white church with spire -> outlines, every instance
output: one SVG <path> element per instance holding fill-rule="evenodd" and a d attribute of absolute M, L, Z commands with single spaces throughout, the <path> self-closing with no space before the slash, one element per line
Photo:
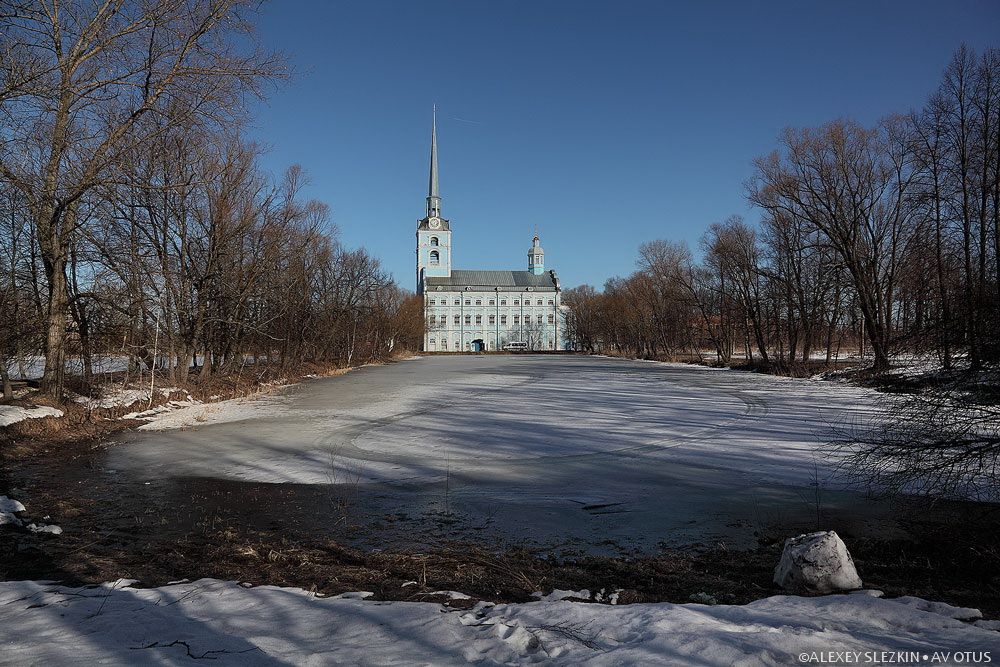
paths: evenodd
<path fill-rule="evenodd" d="M 446 352 L 517 350 L 554 350 L 563 348 L 564 324 L 560 299 L 561 288 L 555 271 L 545 268 L 544 252 L 536 232 L 527 251 L 527 270 L 487 270 L 453 269 L 453 246 L 451 222 L 443 217 L 439 187 L 436 112 L 432 121 L 429 182 L 425 216 L 417 222 L 416 241 L 417 292 L 423 298 L 425 321 L 424 350 Z"/>

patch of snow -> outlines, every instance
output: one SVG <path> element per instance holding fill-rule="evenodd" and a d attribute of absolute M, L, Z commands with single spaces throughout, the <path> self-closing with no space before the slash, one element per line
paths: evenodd
<path fill-rule="evenodd" d="M 9 512 L 0 511 L 0 526 L 6 525 L 21 526 L 22 524 L 21 519 L 16 516 L 13 513 Z"/>
<path fill-rule="evenodd" d="M 74 402 L 78 403 L 89 409 L 105 409 L 129 406 L 135 403 L 151 400 L 149 388 L 130 388 L 124 385 L 115 385 L 104 388 L 100 397 L 91 397 L 78 395 L 73 398 Z M 152 390 L 157 394 L 167 397 L 174 393 L 184 391 L 176 387 L 159 387 Z"/>
<path fill-rule="evenodd" d="M 634 604 L 614 607 L 558 601 L 517 604 L 479 604 L 469 613 L 448 612 L 446 605 L 424 602 L 376 602 L 354 599 L 317 597 L 305 590 L 265 586 L 247 589 L 234 582 L 203 579 L 192 583 L 137 590 L 123 581 L 92 588 L 71 588 L 39 582 L 11 581 L 0 583 L 0 645 L 4 646 L 3 661 L 12 664 L 190 664 L 193 658 L 210 657 L 222 664 L 258 665 L 285 664 L 521 664 L 532 661 L 558 665 L 731 664 L 797 664 L 799 654 L 853 651 L 1000 651 L 1000 634 L 905 604 L 862 595 L 837 595 L 814 598 L 776 596 L 741 606 L 717 605 Z M 275 624 L 276 618 L 293 620 Z"/>
<path fill-rule="evenodd" d="M 881 598 L 884 596 L 884 592 L 880 590 L 872 589 L 865 589 L 863 590 L 851 591 L 851 594 L 858 595 L 863 595 L 872 597 Z"/>
<path fill-rule="evenodd" d="M 532 593 L 532 596 L 543 602 L 561 601 L 570 598 L 576 598 L 585 600 L 589 600 L 591 596 L 589 589 L 582 589 L 578 591 L 555 589 L 550 594 L 545 594 L 539 591 Z"/>
<path fill-rule="evenodd" d="M 38 533 L 44 533 L 56 535 L 62 534 L 62 528 L 56 525 L 30 523 L 27 527 L 31 532 Z"/>
<path fill-rule="evenodd" d="M 364 591 L 354 591 L 350 592 L 346 592 L 338 595 L 331 596 L 330 599 L 345 600 L 363 600 L 374 596 L 374 592 Z"/>
<path fill-rule="evenodd" d="M 442 590 L 440 591 L 435 591 L 427 594 L 433 596 L 445 596 L 452 600 L 465 600 L 472 599 L 471 596 L 457 591 Z"/>
<path fill-rule="evenodd" d="M 890 600 L 893 602 L 913 607 L 920 610 L 959 620 L 973 620 L 982 618 L 982 614 L 979 609 L 956 607 L 942 602 L 930 601 L 921 598 L 909 596 L 898 597 Z"/>
<path fill-rule="evenodd" d="M 149 423 L 139 426 L 138 431 L 159 431 L 240 421 L 257 417 L 267 416 L 273 406 L 284 401 L 281 396 L 265 395 L 219 401 L 215 403 L 205 404 L 193 399 L 189 401 L 170 401 L 165 409 L 140 413 L 129 418 L 136 419 L 149 419 Z M 272 383 L 266 386 L 286 386 Z"/>
<path fill-rule="evenodd" d="M 594 595 L 594 600 L 598 602 L 607 602 L 608 604 L 615 605 L 618 603 L 619 597 L 624 589 L 619 588 L 615 589 L 609 593 L 606 593 L 606 589 L 602 589 Z"/>
<path fill-rule="evenodd" d="M 29 419 L 48 417 L 61 417 L 64 413 L 58 409 L 46 406 L 42 406 L 27 408 L 19 406 L 5 405 L 0 405 L 0 427 L 6 427 L 24 420 Z"/>
<path fill-rule="evenodd" d="M 0 512 L 16 513 L 25 511 L 24 505 L 17 500 L 9 498 L 6 496 L 0 496 Z"/>

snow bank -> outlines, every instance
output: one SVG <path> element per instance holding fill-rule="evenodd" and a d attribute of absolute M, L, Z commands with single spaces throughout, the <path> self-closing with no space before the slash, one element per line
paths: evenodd
<path fill-rule="evenodd" d="M 64 413 L 60 410 L 46 406 L 41 406 L 29 408 L 19 406 L 5 405 L 0 405 L 0 427 L 6 427 L 24 420 L 29 419 L 47 417 L 61 417 Z"/>
<path fill-rule="evenodd" d="M 678 664 L 683 665 L 799 665 L 799 654 L 838 651 L 879 652 L 1000 651 L 1000 634 L 907 604 L 864 595 L 838 595 L 819 598 L 773 597 L 742 606 L 651 604 L 616 606 L 558 601 L 495 605 L 480 602 L 470 611 L 453 610 L 440 604 L 320 598 L 300 589 L 271 587 L 246 588 L 235 582 L 205 580 L 153 589 L 132 589 L 124 582 L 77 590 L 33 581 L 0 583 L 0 664 L 190 664 L 193 659 L 212 659 L 214 664 L 251 665 L 276 664 L 519 664 L 526 663 L 608 665 Z"/>

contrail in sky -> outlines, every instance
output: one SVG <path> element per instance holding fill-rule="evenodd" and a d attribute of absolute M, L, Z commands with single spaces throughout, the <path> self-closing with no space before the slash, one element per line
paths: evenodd
<path fill-rule="evenodd" d="M 449 117 L 450 119 L 458 121 L 463 122 L 474 124 L 483 124 L 479 121 L 462 118 L 456 117 Z"/>

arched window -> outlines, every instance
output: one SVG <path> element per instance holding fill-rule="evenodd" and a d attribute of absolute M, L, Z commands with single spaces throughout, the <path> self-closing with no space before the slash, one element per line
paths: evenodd
<path fill-rule="evenodd" d="M 439 246 L 439 241 L 438 237 L 435 236 L 430 238 L 430 246 L 436 247 Z"/>
<path fill-rule="evenodd" d="M 439 251 L 431 251 L 430 256 L 430 265 L 438 265 L 440 262 L 439 255 Z"/>

